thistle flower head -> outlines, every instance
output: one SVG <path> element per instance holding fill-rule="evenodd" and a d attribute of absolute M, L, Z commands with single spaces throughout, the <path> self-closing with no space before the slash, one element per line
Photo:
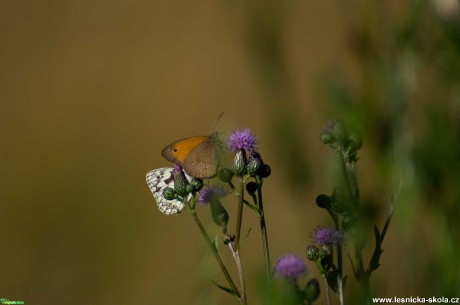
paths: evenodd
<path fill-rule="evenodd" d="M 342 245 L 344 240 L 342 232 L 331 228 L 325 227 L 317 227 L 313 232 L 313 240 L 316 245 L 330 246 L 335 245 Z"/>
<path fill-rule="evenodd" d="M 306 273 L 307 269 L 304 261 L 295 255 L 286 255 L 279 258 L 274 268 L 274 275 L 285 278 L 293 279 L 298 277 Z"/>
<path fill-rule="evenodd" d="M 227 143 L 227 148 L 231 151 L 235 153 L 239 151 L 243 150 L 247 153 L 255 152 L 257 143 L 257 139 L 255 135 L 251 134 L 250 130 L 247 128 L 243 130 L 235 130 L 229 137 Z"/>
<path fill-rule="evenodd" d="M 211 185 L 207 187 L 198 192 L 197 201 L 198 205 L 202 207 L 208 203 L 210 203 L 217 200 L 218 201 L 227 194 L 226 190 L 222 187 L 218 185 Z"/>
<path fill-rule="evenodd" d="M 173 174 L 178 174 L 182 173 L 182 167 L 179 165 L 175 165 L 173 169 Z"/>

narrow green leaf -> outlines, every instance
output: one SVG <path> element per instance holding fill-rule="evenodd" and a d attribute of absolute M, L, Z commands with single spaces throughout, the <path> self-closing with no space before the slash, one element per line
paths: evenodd
<path fill-rule="evenodd" d="M 252 229 L 251 226 L 248 231 L 244 237 L 243 236 L 242 241 L 246 240 L 248 237 Z"/>
<path fill-rule="evenodd" d="M 239 298 L 238 294 L 232 289 L 221 285 L 216 282 L 213 280 L 210 281 L 214 282 L 212 283 L 222 290 L 228 293 L 233 295 L 238 298 Z"/>
<path fill-rule="evenodd" d="M 351 257 L 349 253 L 348 254 L 348 255 L 352 269 L 355 276 L 356 278 L 357 276 L 357 271 Z"/>
<path fill-rule="evenodd" d="M 213 241 L 212 242 L 213 247 L 217 250 L 216 251 L 218 250 L 219 239 L 217 235 L 216 235 Z"/>
<path fill-rule="evenodd" d="M 244 203 L 260 217 L 261 213 L 260 209 L 254 205 L 250 203 L 246 200 L 243 200 Z"/>

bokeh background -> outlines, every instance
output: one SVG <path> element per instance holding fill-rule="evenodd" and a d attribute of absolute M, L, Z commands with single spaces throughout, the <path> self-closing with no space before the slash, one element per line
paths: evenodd
<path fill-rule="evenodd" d="M 215 128 L 227 135 L 236 128 L 248 127 L 258 136 L 261 155 L 274 172 L 264 185 L 266 214 L 273 261 L 287 252 L 303 256 L 312 230 L 318 225 L 330 225 L 329 217 L 314 204 L 319 193 L 331 193 L 337 179 L 333 152 L 319 142 L 319 134 L 328 119 L 340 118 L 363 133 L 364 142 L 357 168 L 363 203 L 368 206 L 375 223 L 381 227 L 393 196 L 398 195 L 398 205 L 385 241 L 381 267 L 372 276 L 372 294 L 381 297 L 438 296 L 460 296 L 460 224 L 460 17 L 458 0 L 358 1 L 206 1 L 82 0 L 0 1 L 0 271 L 0 297 L 33 304 L 234 304 L 234 299 L 215 288 L 209 279 L 225 282 L 189 214 L 170 217 L 160 214 L 144 180 L 146 171 L 170 164 L 159 155 L 162 148 L 178 138 L 211 134 L 221 112 L 225 112 Z M 255 216 L 248 211 L 243 230 L 254 229 L 245 241 L 242 256 L 247 275 L 250 304 L 260 304 L 264 298 L 258 281 L 263 270 L 261 245 Z M 353 303 L 354 291 L 358 288 L 348 265 L 347 303 Z M 204 209 L 201 214 L 211 233 L 217 232 Z M 370 239 L 364 261 L 368 260 L 374 241 Z M 235 199 L 229 198 L 225 204 L 232 213 Z M 311 265 L 310 278 L 319 276 Z M 231 265 L 231 258 L 224 252 L 224 259 Z"/>

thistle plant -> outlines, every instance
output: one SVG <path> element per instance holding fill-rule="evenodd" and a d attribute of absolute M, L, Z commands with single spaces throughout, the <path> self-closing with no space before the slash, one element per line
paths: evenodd
<path fill-rule="evenodd" d="M 242 240 L 241 228 L 245 216 L 249 213 L 255 214 L 259 220 L 266 285 L 270 289 L 277 287 L 274 283 L 282 283 L 281 304 L 313 304 L 320 296 L 320 282 L 313 278 L 302 285 L 302 278 L 308 275 L 309 269 L 302 258 L 295 254 L 287 254 L 279 258 L 272 269 L 266 221 L 264 212 L 263 189 L 264 181 L 271 175 L 271 167 L 264 162 L 258 150 L 258 138 L 247 129 L 233 131 L 226 143 L 227 151 L 232 154 L 232 164 L 228 167 L 222 167 L 218 173 L 219 182 L 213 180 L 204 186 L 202 180 L 187 177 L 181 168 L 176 166 L 172 172 L 174 180 L 174 188 L 167 188 L 162 192 L 165 200 L 178 200 L 184 203 L 202 235 L 228 283 L 213 282 L 217 287 L 234 296 L 240 304 L 249 304 L 245 282 L 245 274 L 241 258 Z M 345 243 L 353 245 L 353 254 L 348 254 L 355 278 L 361 285 L 364 294 L 368 299 L 370 275 L 379 267 L 379 260 L 382 253 L 382 245 L 393 211 L 392 207 L 382 230 L 374 226 L 375 249 L 365 268 L 362 253 L 365 243 L 361 233 L 363 229 L 363 212 L 360 204 L 359 191 L 354 169 L 358 159 L 357 154 L 363 142 L 356 134 L 347 132 L 344 125 L 340 120 L 329 122 L 321 134 L 321 141 L 331 147 L 335 152 L 340 170 L 341 178 L 330 195 L 320 194 L 316 199 L 317 206 L 326 210 L 331 217 L 333 226 L 317 226 L 311 234 L 311 243 L 306 248 L 306 258 L 317 267 L 322 278 L 324 296 L 327 304 L 332 305 L 331 291 L 337 293 L 341 304 L 345 304 L 344 289 L 347 279 L 343 272 Z M 205 213 L 209 208 L 214 224 L 221 229 L 221 241 L 212 240 L 197 213 Z M 225 252 L 220 245 L 225 245 L 231 256 L 238 275 L 238 281 L 234 280 L 222 258 Z M 222 200 L 233 195 L 237 205 L 236 215 L 229 215 Z M 278 304 L 267 295 L 266 304 Z M 235 219 L 233 228 L 229 224 L 229 219 Z"/>
<path fill-rule="evenodd" d="M 366 243 L 363 234 L 366 230 L 364 226 L 365 220 L 365 214 L 361 205 L 359 189 L 354 169 L 358 159 L 357 154 L 362 145 L 362 139 L 358 134 L 348 132 L 342 120 L 335 120 L 329 122 L 320 135 L 321 141 L 332 148 L 335 153 L 340 172 L 339 185 L 335 187 L 331 195 L 320 194 L 316 199 L 316 204 L 327 211 L 333 222 L 334 228 L 323 227 L 315 229 L 312 236 L 314 245 L 308 245 L 306 250 L 308 259 L 315 262 L 324 280 L 327 304 L 331 305 L 330 289 L 338 293 L 341 305 L 345 304 L 344 295 L 344 288 L 347 278 L 343 273 L 343 249 L 345 238 L 353 244 L 353 253 L 348 255 L 355 278 L 359 283 L 362 289 L 363 298 L 368 304 L 370 300 L 369 282 L 371 274 L 380 266 L 379 260 L 383 251 L 382 244 L 393 214 L 395 202 L 391 204 L 385 223 L 381 231 L 374 225 L 375 248 L 366 266 L 362 253 Z"/>

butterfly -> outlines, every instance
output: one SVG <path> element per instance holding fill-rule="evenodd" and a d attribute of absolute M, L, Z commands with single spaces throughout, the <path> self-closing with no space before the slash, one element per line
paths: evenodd
<path fill-rule="evenodd" d="M 162 151 L 162 156 L 168 160 L 182 167 L 190 176 L 201 179 L 210 178 L 216 175 L 221 153 L 222 153 L 222 143 L 217 132 L 215 132 L 209 136 L 197 136 L 185 138 L 174 142 L 166 147 Z"/>
<path fill-rule="evenodd" d="M 178 214 L 182 211 L 185 206 L 185 203 L 179 200 L 175 199 L 171 200 L 167 200 L 163 195 L 163 191 L 167 188 L 174 188 L 173 168 L 160 168 L 151 171 L 146 174 L 146 180 L 149 187 L 157 203 L 159 209 L 163 214 L 170 215 Z M 186 174 L 185 175 L 189 182 L 192 178 Z M 186 198 L 189 199 L 190 197 Z"/>

